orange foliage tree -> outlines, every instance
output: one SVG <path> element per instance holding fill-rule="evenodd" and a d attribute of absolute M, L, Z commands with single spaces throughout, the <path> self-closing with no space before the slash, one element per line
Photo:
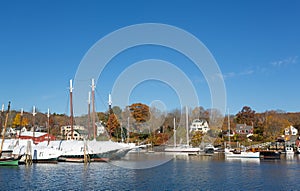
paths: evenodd
<path fill-rule="evenodd" d="M 115 114 L 111 112 L 108 118 L 107 125 L 107 129 L 109 133 L 110 137 L 111 139 L 113 134 L 120 126 L 120 124 Z"/>
<path fill-rule="evenodd" d="M 142 123 L 148 121 L 150 117 L 150 113 L 149 106 L 146 105 L 141 103 L 135 103 L 129 106 L 129 107 L 132 117 L 137 121 L 135 122 Z"/>

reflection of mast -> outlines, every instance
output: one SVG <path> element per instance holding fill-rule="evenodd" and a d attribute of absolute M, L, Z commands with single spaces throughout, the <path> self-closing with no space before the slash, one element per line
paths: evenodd
<path fill-rule="evenodd" d="M 94 132 L 94 139 L 96 139 L 96 132 L 97 128 L 96 130 L 95 117 L 95 87 L 96 89 L 95 83 L 93 78 L 92 80 L 92 86 L 91 84 L 92 92 L 92 125 Z"/>
<path fill-rule="evenodd" d="M 73 127 L 74 129 L 73 124 L 74 126 L 73 121 L 74 123 L 73 114 L 73 106 L 72 95 L 73 89 L 72 84 L 72 80 L 70 80 L 70 118 L 71 132 L 71 140 L 73 140 L 73 135 L 74 131 Z"/>
<path fill-rule="evenodd" d="M 91 130 L 90 125 L 90 112 L 91 98 L 91 92 L 88 92 L 88 125 L 87 123 L 88 129 L 88 140 L 90 138 L 90 134 Z"/>

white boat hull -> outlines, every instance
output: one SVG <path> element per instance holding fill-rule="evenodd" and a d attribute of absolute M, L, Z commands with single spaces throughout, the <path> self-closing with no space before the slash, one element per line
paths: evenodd
<path fill-rule="evenodd" d="M 183 146 L 182 147 L 180 146 L 178 147 L 169 147 L 165 148 L 165 152 L 176 152 L 191 153 L 196 153 L 200 152 L 200 148 Z"/>
<path fill-rule="evenodd" d="M 32 161 L 36 163 L 43 162 L 47 162 L 45 163 L 52 162 L 56 162 L 58 161 L 58 157 L 63 153 L 61 151 L 50 147 L 45 146 L 35 145 L 32 142 L 32 140 L 20 140 L 13 150 L 13 155 L 18 156 L 22 156 L 20 160 L 20 162 L 25 162 L 26 155 L 32 156 L 31 157 Z M 27 145 L 30 144 L 30 146 Z"/>
<path fill-rule="evenodd" d="M 238 153 L 235 153 L 229 150 L 230 149 L 225 149 L 225 157 L 228 158 L 258 158 L 260 157 L 260 153 L 258 152 L 252 152 L 242 151 Z"/>

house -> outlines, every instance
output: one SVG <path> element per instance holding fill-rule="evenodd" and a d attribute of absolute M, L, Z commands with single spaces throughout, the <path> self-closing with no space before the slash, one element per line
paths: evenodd
<path fill-rule="evenodd" d="M 290 126 L 286 128 L 285 129 L 285 133 L 284 131 L 285 135 L 298 135 L 298 131 L 295 127 L 291 126 Z"/>
<path fill-rule="evenodd" d="M 25 132 L 26 131 L 27 131 L 26 127 L 19 127 L 21 126 L 15 128 L 17 136 L 21 133 Z"/>
<path fill-rule="evenodd" d="M 10 137 L 15 135 L 18 133 L 14 130 L 16 129 L 14 129 L 10 127 L 6 129 L 6 130 L 5 136 L 10 136 Z M 4 132 L 4 128 L 3 127 L 1 134 L 2 136 Z"/>
<path fill-rule="evenodd" d="M 73 131 L 73 139 L 72 138 L 72 132 L 70 131 L 67 132 L 66 137 L 67 140 L 83 140 L 88 136 L 88 134 L 86 130 L 81 130 L 77 129 Z"/>
<path fill-rule="evenodd" d="M 106 131 L 104 125 L 103 126 L 102 121 L 98 122 L 96 122 L 97 132 L 97 136 L 98 136 L 105 133 Z"/>
<path fill-rule="evenodd" d="M 192 125 L 190 127 L 190 132 L 195 131 L 199 131 L 203 133 L 207 133 L 210 129 L 207 121 L 203 119 L 195 119 L 194 121 L 193 119 Z"/>
<path fill-rule="evenodd" d="M 39 126 L 41 127 L 38 127 L 34 130 L 37 132 L 47 132 L 48 130 L 48 128 L 43 126 Z"/>
<path fill-rule="evenodd" d="M 64 137 L 66 137 L 69 131 L 71 131 L 71 126 L 69 125 L 65 126 L 62 126 L 61 129 L 61 135 Z M 83 126 L 75 125 L 73 126 L 73 130 L 85 130 L 85 128 Z"/>
<path fill-rule="evenodd" d="M 236 124 L 236 131 L 235 129 L 236 134 L 242 134 L 244 135 L 253 134 L 253 126 L 245 125 L 247 124 Z"/>

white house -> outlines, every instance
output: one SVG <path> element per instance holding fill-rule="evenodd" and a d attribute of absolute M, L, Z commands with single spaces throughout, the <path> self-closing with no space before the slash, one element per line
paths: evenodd
<path fill-rule="evenodd" d="M 87 132 L 84 130 L 79 130 L 77 129 L 73 131 L 73 140 L 85 140 L 83 139 L 87 137 Z M 70 130 L 68 133 L 67 131 L 66 138 L 68 140 L 72 140 L 72 134 Z"/>
<path fill-rule="evenodd" d="M 71 126 L 69 125 L 65 126 L 62 126 L 61 129 L 61 134 L 62 136 L 66 136 L 69 131 L 71 131 Z M 86 129 L 82 126 L 74 125 L 73 128 L 73 130 L 84 130 Z"/>
<path fill-rule="evenodd" d="M 210 129 L 207 121 L 202 119 L 194 119 L 190 127 L 190 132 L 195 131 L 199 131 L 203 133 L 207 133 Z"/>
<path fill-rule="evenodd" d="M 10 127 L 9 126 L 6 130 L 5 136 L 9 136 L 16 135 L 17 134 L 15 130 L 12 128 Z M 4 128 L 3 127 L 1 134 L 2 136 L 4 132 Z"/>
<path fill-rule="evenodd" d="M 105 133 L 105 131 L 106 131 L 104 126 L 103 126 L 102 122 L 96 122 L 97 132 L 97 136 L 98 136 Z"/>
<path fill-rule="evenodd" d="M 292 126 L 287 127 L 289 128 L 285 128 L 285 135 L 298 135 L 298 130 Z"/>

